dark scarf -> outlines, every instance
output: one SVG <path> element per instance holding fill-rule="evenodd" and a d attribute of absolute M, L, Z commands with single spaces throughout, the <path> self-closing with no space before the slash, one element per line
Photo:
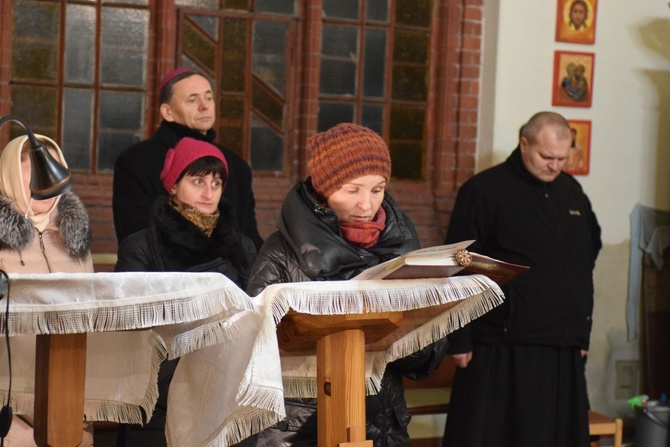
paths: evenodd
<path fill-rule="evenodd" d="M 213 144 L 216 136 L 216 132 L 212 129 L 208 130 L 205 134 L 181 124 L 175 122 L 163 121 L 161 125 L 164 125 L 170 129 L 181 138 L 184 137 L 191 137 L 198 140 L 208 142 Z"/>
<path fill-rule="evenodd" d="M 386 223 L 386 214 L 383 208 L 380 207 L 373 220 L 369 222 L 363 222 L 341 223 L 339 228 L 344 239 L 350 243 L 365 249 L 369 249 L 377 244 L 380 234 L 384 230 Z"/>

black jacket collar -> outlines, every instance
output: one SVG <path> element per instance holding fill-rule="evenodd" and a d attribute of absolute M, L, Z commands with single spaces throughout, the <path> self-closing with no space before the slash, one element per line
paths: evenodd
<path fill-rule="evenodd" d="M 156 133 L 156 137 L 168 148 L 173 148 L 179 140 L 185 137 L 190 137 L 201 141 L 205 141 L 213 144 L 216 136 L 215 130 L 211 129 L 205 134 L 199 132 L 181 124 L 174 122 L 170 122 L 163 120 L 160 125 Z"/>

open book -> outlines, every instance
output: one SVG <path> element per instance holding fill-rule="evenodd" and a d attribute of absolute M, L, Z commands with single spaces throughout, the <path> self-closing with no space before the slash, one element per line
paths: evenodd
<path fill-rule="evenodd" d="M 447 277 L 457 275 L 483 274 L 501 285 L 528 270 L 528 266 L 513 264 L 465 250 L 475 240 L 469 240 L 452 244 L 429 247 L 416 250 L 367 269 L 352 279 L 358 280 L 371 279 L 411 279 Z"/>

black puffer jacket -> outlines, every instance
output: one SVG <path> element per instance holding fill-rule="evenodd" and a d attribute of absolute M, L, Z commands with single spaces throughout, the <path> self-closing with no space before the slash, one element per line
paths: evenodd
<path fill-rule="evenodd" d="M 322 206 L 315 200 L 309 179 L 291 190 L 285 199 L 278 224 L 279 230 L 268 238 L 262 248 L 251 272 L 248 290 L 250 295 L 256 295 L 269 284 L 306 281 L 347 280 L 369 267 L 420 247 L 414 225 L 387 193 L 382 206 L 386 213 L 386 226 L 379 238 L 377 245 L 369 249 L 363 249 L 352 245 L 340 236 L 338 220 L 333 210 Z M 367 397 L 366 402 L 367 439 L 373 440 L 375 447 L 409 446 L 407 427 L 410 417 L 406 406 L 402 381 L 402 375 L 417 379 L 425 377 L 438 365 L 446 349 L 446 340 L 436 343 L 412 355 L 389 364 L 384 375 L 380 392 L 376 395 Z M 317 446 L 316 399 L 301 399 L 286 401 L 287 419 L 243 442 L 243 446 Z"/>
<path fill-rule="evenodd" d="M 149 227 L 124 238 L 119 245 L 118 259 L 115 271 L 134 271 L 217 272 L 223 274 L 244 290 L 247 282 L 249 270 L 256 257 L 256 250 L 252 241 L 238 231 L 231 204 L 223 198 L 219 204 L 220 216 L 211 237 L 207 237 L 200 229 L 186 219 L 169 205 L 167 196 L 158 196 L 152 206 Z M 169 386 L 179 359 L 175 359 L 162 362 L 158 376 L 159 395 L 151 420 L 143 426 L 135 425 L 121 425 L 118 435 L 119 444 L 127 447 L 166 446 L 165 427 Z"/>

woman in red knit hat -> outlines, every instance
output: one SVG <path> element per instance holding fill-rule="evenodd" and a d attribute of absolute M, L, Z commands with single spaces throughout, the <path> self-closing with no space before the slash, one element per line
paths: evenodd
<path fill-rule="evenodd" d="M 116 271 L 153 271 L 218 272 L 224 274 L 242 289 L 246 288 L 249 269 L 257 255 L 253 242 L 238 230 L 231 203 L 221 197 L 228 178 L 228 164 L 221 151 L 210 143 L 188 137 L 180 140 L 173 149 L 168 150 L 160 178 L 168 195 L 157 197 L 152 205 L 149 228 L 135 232 L 120 242 Z M 142 426 L 134 425 L 125 425 L 120 428 L 118 445 L 150 447 L 166 446 L 165 431 L 165 422 L 167 407 L 167 393 L 178 359 L 163 362 L 159 372 L 159 397 L 150 421 Z"/>
<path fill-rule="evenodd" d="M 420 244 L 414 225 L 386 191 L 391 175 L 391 159 L 386 143 L 378 134 L 368 128 L 354 124 L 343 123 L 308 139 L 310 158 L 308 164 L 309 177 L 295 186 L 285 198 L 278 223 L 278 230 L 265 241 L 250 274 L 248 292 L 250 296 L 256 295 L 270 284 L 306 281 L 348 280 L 370 267 L 418 248 Z M 367 439 L 373 440 L 375 447 L 409 446 L 407 427 L 410 417 L 405 404 L 402 375 L 414 378 L 424 377 L 438 365 L 446 349 L 446 341 L 440 341 L 416 353 L 387 365 L 379 393 L 366 398 Z M 316 398 L 286 399 L 286 419 L 240 443 L 245 446 L 317 446 Z"/>

